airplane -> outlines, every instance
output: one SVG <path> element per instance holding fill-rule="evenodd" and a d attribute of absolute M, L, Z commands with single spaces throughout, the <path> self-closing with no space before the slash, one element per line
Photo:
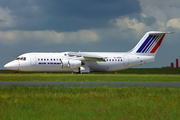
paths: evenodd
<path fill-rule="evenodd" d="M 163 39 L 165 35 L 166 34 L 170 34 L 171 32 L 152 31 L 148 31 L 142 38 L 134 48 L 129 51 L 125 52 L 71 52 L 49 53 L 42 53 L 36 52 L 23 54 L 18 57 L 14 60 L 4 65 L 5 68 L 17 71 L 32 71 L 37 72 L 35 71 L 48 72 L 61 72 L 65 71 L 69 72 L 84 73 L 96 72 L 96 71 L 100 72 L 104 72 L 117 71 L 122 70 L 141 65 L 149 63 L 155 61 L 155 56 Z"/>

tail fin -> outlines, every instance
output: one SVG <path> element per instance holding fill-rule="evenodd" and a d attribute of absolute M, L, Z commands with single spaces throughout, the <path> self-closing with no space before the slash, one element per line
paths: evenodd
<path fill-rule="evenodd" d="M 128 52 L 135 54 L 145 55 L 148 56 L 155 56 L 158 50 L 159 46 L 160 46 L 163 39 L 165 35 L 166 34 L 170 34 L 170 32 L 166 32 L 154 31 L 149 31 L 151 32 L 147 32 L 135 47 L 130 51 Z"/>

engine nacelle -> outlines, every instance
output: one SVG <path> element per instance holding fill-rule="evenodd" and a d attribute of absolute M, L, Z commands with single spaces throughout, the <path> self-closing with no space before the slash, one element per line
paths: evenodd
<path fill-rule="evenodd" d="M 77 68 L 81 67 L 82 63 L 80 60 L 62 60 L 62 67 L 65 68 Z"/>

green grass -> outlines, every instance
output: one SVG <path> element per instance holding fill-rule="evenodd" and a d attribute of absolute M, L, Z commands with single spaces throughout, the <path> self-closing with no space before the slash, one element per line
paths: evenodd
<path fill-rule="evenodd" d="M 112 72 L 92 72 L 89 74 L 115 74 L 115 72 L 117 72 L 117 74 L 180 74 L 180 68 L 132 68 L 128 69 L 119 71 Z M 0 70 L 0 75 L 1 73 L 4 74 L 14 74 L 15 72 L 16 71 L 8 70 Z M 20 73 L 25 74 L 40 73 L 45 73 L 43 72 L 24 72 L 20 71 Z M 69 72 L 54 72 L 50 74 L 68 74 L 71 72 L 67 73 Z M 47 71 L 47 73 L 51 73 L 49 72 Z"/>
<path fill-rule="evenodd" d="M 0 74 L 0 81 L 154 81 L 161 82 L 159 81 L 166 82 L 179 82 L 180 80 L 180 74 L 70 74 L 72 73 L 66 74 L 52 74 L 34 73 L 28 74 L 22 73 L 24 74 Z"/>
<path fill-rule="evenodd" d="M 88 119 L 86 120 L 98 119 L 102 120 L 107 119 L 115 119 L 113 120 L 122 119 L 128 120 L 139 119 L 180 119 L 180 88 L 172 88 L 150 87 L 111 87 L 107 86 L 93 87 L 76 87 L 78 86 L 70 87 L 52 87 L 48 86 L 44 87 L 34 87 L 12 86 L 10 87 L 0 87 L 0 116 L 1 120 L 10 119 L 24 119 L 28 120 L 33 119 L 48 119 L 46 120 L 53 119 L 78 119 Z"/>
<path fill-rule="evenodd" d="M 47 119 L 47 120 L 52 119 L 69 119 L 85 119 L 89 120 L 94 119 L 101 119 L 99 120 L 110 119 L 120 120 L 123 119 L 127 120 L 148 119 L 175 119 L 175 120 L 180 118 L 180 88 L 173 88 L 151 87 L 112 87 L 108 86 L 84 87 L 77 86 L 69 87 L 56 87 L 52 86 L 36 87 L 11 86 L 9 87 L 0 87 L 0 119 L 4 120 L 15 119 L 24 119 L 28 120 Z M 0 71 L 0 81 L 160 81 L 167 82 L 171 81 L 178 82 L 180 81 L 180 69 L 162 68 L 164 69 L 131 69 L 120 71 L 118 71 L 116 75 L 115 72 L 105 73 L 76 74 L 66 73 L 45 73 L 21 72 L 18 74 L 14 74 L 14 71 Z"/>
<path fill-rule="evenodd" d="M 42 72 L 34 73 L 36 72 L 19 72 L 19 74 L 15 74 L 14 71 L 6 70 L 1 70 L 0 73 L 0 81 L 156 81 L 161 82 L 159 81 L 166 82 L 179 82 L 180 80 L 180 68 L 141 68 L 143 69 L 136 68 L 133 68 L 129 69 L 116 72 L 103 72 L 105 73 L 97 72 L 93 72 L 88 74 L 84 74 L 60 73 L 51 73 L 47 72 L 46 74 Z"/>

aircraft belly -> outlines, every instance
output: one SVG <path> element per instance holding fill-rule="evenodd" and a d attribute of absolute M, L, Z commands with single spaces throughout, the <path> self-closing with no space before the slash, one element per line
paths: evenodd
<path fill-rule="evenodd" d="M 41 66 L 37 65 L 39 66 L 33 66 L 27 67 L 29 68 L 24 70 L 29 71 L 53 71 L 51 72 L 56 71 L 61 71 L 59 72 L 64 71 L 73 71 L 73 69 L 69 68 L 63 68 L 60 66 L 56 66 L 52 65 L 54 66 L 49 65 L 45 65 Z M 22 70 L 23 72 L 23 67 Z"/>
<path fill-rule="evenodd" d="M 88 65 L 92 71 L 105 72 L 111 71 L 115 71 L 124 69 L 123 64 L 124 63 L 120 63 L 116 62 L 114 63 L 102 62 L 90 62 Z"/>

